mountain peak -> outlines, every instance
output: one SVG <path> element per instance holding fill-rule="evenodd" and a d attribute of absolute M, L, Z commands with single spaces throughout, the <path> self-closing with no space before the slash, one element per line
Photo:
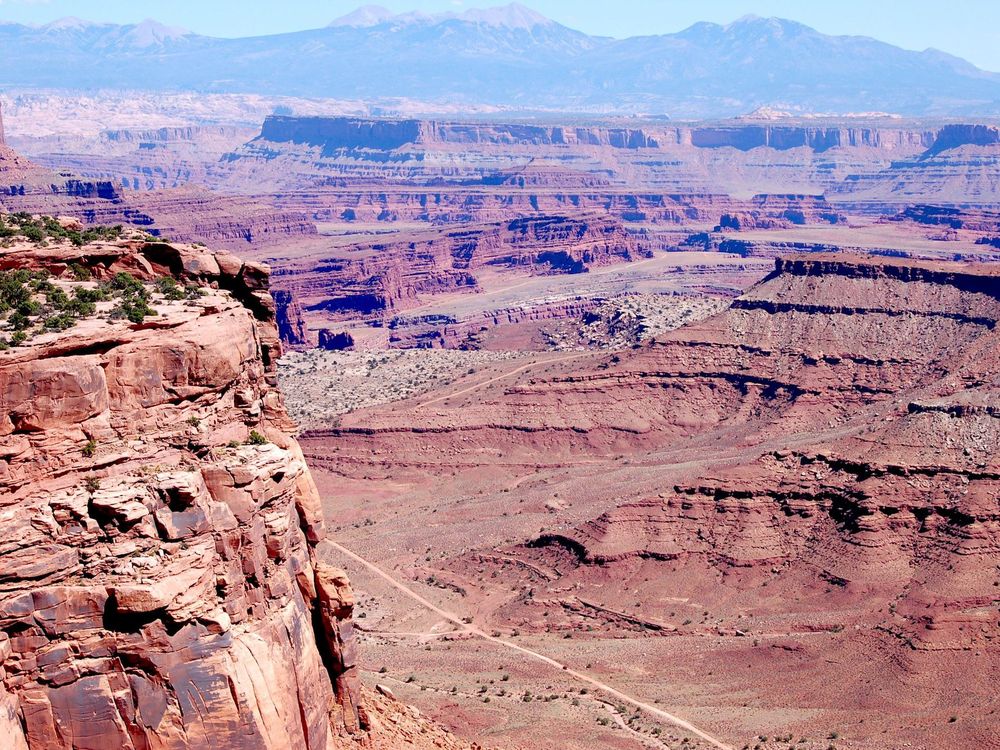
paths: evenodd
<path fill-rule="evenodd" d="M 134 46 L 140 48 L 158 46 L 168 42 L 176 41 L 193 33 L 185 28 L 168 26 L 153 19 L 148 18 L 130 27 L 124 37 Z"/>
<path fill-rule="evenodd" d="M 78 30 L 94 27 L 101 24 L 76 17 L 70 16 L 55 20 L 40 27 L 47 31 L 55 31 Z"/>
<path fill-rule="evenodd" d="M 480 9 L 470 9 L 460 13 L 450 12 L 432 15 L 415 12 L 396 14 L 383 6 L 375 5 L 362 6 L 354 11 L 333 21 L 329 26 L 336 28 L 369 28 L 385 24 L 436 24 L 454 20 L 486 26 L 528 30 L 553 23 L 550 19 L 516 2 L 512 2 L 506 5 Z"/>
<path fill-rule="evenodd" d="M 457 17 L 463 20 L 486 25 L 517 29 L 529 29 L 539 26 L 550 25 L 552 21 L 539 13 L 516 2 L 512 2 L 506 5 L 483 9 L 470 9 Z"/>
<path fill-rule="evenodd" d="M 368 28 L 391 20 L 396 17 L 389 9 L 379 5 L 365 5 L 352 12 L 338 18 L 328 25 L 332 27 Z"/>
<path fill-rule="evenodd" d="M 765 30 L 777 34 L 786 33 L 792 31 L 816 31 L 810 27 L 792 20 L 776 17 L 764 17 L 753 14 L 748 14 L 722 27 L 728 32 L 750 29 L 755 30 Z"/>

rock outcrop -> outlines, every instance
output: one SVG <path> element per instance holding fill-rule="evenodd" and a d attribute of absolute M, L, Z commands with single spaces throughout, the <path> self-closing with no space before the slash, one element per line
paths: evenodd
<path fill-rule="evenodd" d="M 895 161 L 921 155 L 936 141 L 936 129 L 883 120 L 857 125 L 851 123 L 755 124 L 743 122 L 697 125 L 670 125 L 659 122 L 612 121 L 591 125 L 379 119 L 375 118 L 268 117 L 259 137 L 226 155 L 213 173 L 226 189 L 247 192 L 264 190 L 290 196 L 298 192 L 377 185 L 467 186 L 478 182 L 501 187 L 533 187 L 540 197 L 562 183 L 583 199 L 604 183 L 632 195 L 656 193 L 663 199 L 679 194 L 713 194 L 748 195 L 766 189 L 778 193 L 820 193 L 838 185 L 850 175 L 868 176 L 889 167 Z M 546 170 L 530 169 L 531 161 L 547 164 Z M 531 172 L 522 180 L 516 173 L 527 166 Z M 591 191 L 580 189 L 590 181 Z"/>
<path fill-rule="evenodd" d="M 132 226 L 172 240 L 207 243 L 231 249 L 272 244 L 295 238 L 317 235 L 315 225 L 303 212 L 276 210 L 260 200 L 217 195 L 206 190 L 190 187 L 144 193 L 139 196 L 127 192 L 109 180 L 79 178 L 62 172 L 54 173 L 0 144 L 0 209 L 9 212 L 78 216 L 85 224 Z"/>
<path fill-rule="evenodd" d="M 628 233 L 619 222 L 600 215 L 544 216 L 483 225 L 435 229 L 331 247 L 326 243 L 297 247 L 295 257 L 275 259 L 274 283 L 285 310 L 293 309 L 285 294 L 316 320 L 376 319 L 416 305 L 420 298 L 443 292 L 472 292 L 478 288 L 478 275 L 487 270 L 506 270 L 526 275 L 583 273 L 594 267 L 634 260 L 648 253 L 642 240 Z"/>
<path fill-rule="evenodd" d="M 152 312 L 124 320 L 103 300 L 63 331 L 40 328 L 32 338 L 0 352 L 0 732 L 5 747 L 23 750 L 245 748 L 249 750 L 323 750 L 376 741 L 372 732 L 386 731 L 386 747 L 402 742 L 361 700 L 351 616 L 354 600 L 345 573 L 318 561 L 324 528 L 320 500 L 274 382 L 279 345 L 266 267 L 196 247 L 123 240 L 77 246 L 16 244 L 0 253 L 0 270 L 45 273 L 46 285 L 72 298 L 105 282 L 110 289 L 143 286 Z"/>
<path fill-rule="evenodd" d="M 1000 285 L 995 267 L 821 253 L 778 260 L 772 274 L 717 315 L 625 352 L 529 367 L 501 378 L 466 381 L 406 410 L 377 408 L 346 415 L 339 428 L 309 432 L 301 437 L 309 459 L 360 482 L 387 471 L 435 476 L 445 469 L 462 472 L 461 498 L 494 492 L 498 508 L 549 508 L 549 520 L 512 521 L 497 539 L 516 529 L 532 535 L 520 544 L 499 541 L 418 572 L 464 592 L 470 602 L 492 601 L 489 615 L 476 612 L 481 626 L 595 639 L 597 633 L 627 631 L 636 639 L 698 634 L 698 663 L 714 638 L 820 633 L 793 646 L 803 654 L 795 685 L 779 684 L 765 644 L 719 646 L 740 657 L 739 673 L 698 679 L 710 693 L 728 693 L 746 707 L 748 683 L 815 707 L 813 692 L 802 698 L 798 686 L 833 681 L 838 691 L 824 699 L 832 711 L 899 715 L 923 695 L 920 737 L 925 746 L 991 746 L 990 720 L 948 730 L 949 714 L 987 716 L 994 706 L 998 631 L 996 561 L 1000 551 L 1000 507 L 997 502 L 1000 396 Z M 852 726 L 852 736 L 866 738 L 868 723 Z M 887 737 L 876 733 L 870 741 L 883 747 Z"/>
<path fill-rule="evenodd" d="M 296 117 L 272 115 L 265 120 L 259 140 L 274 143 L 295 143 L 318 147 L 327 155 L 341 149 L 395 150 L 406 147 L 451 144 L 527 145 L 542 146 L 591 146 L 633 150 L 662 148 L 680 144 L 703 148 L 729 147 L 744 151 L 763 147 L 784 150 L 803 147 L 820 153 L 838 147 L 866 147 L 880 149 L 930 146 L 934 139 L 933 131 L 917 128 L 885 127 L 821 127 L 794 125 L 761 125 L 741 123 L 730 126 L 687 126 L 647 125 L 640 127 L 541 125 L 509 123 L 452 122 L 410 119 L 399 120 L 337 117 Z"/>

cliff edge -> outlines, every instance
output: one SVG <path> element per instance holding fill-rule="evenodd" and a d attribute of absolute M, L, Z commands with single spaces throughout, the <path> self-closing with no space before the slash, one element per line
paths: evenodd
<path fill-rule="evenodd" d="M 370 742 L 380 719 L 361 702 L 352 629 L 353 595 L 345 573 L 318 562 L 314 551 L 325 535 L 319 498 L 275 384 L 275 363 L 280 351 L 266 267 L 194 246 L 165 244 L 114 230 L 84 234 L 74 221 L 20 217 L 0 222 L 5 237 L 0 256 L 0 584 L 0 734 L 13 749 L 154 748 L 324 749 Z M 416 736 L 441 738 L 440 746 L 460 746 L 437 729 L 410 715 Z"/>

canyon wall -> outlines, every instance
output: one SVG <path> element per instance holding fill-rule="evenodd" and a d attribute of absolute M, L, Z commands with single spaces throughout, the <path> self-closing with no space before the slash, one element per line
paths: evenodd
<path fill-rule="evenodd" d="M 865 147 L 890 150 L 902 147 L 929 147 L 935 138 L 931 129 L 896 125 L 845 127 L 821 127 L 797 125 L 743 124 L 727 126 L 647 125 L 640 127 L 618 127 L 611 125 L 585 125 L 579 126 L 500 123 L 452 122 L 411 119 L 400 120 L 357 118 L 292 117 L 271 115 L 264 121 L 260 140 L 278 143 L 289 142 L 321 147 L 328 154 L 340 149 L 394 150 L 408 146 L 452 144 L 600 146 L 615 149 L 656 149 L 673 145 L 686 145 L 702 148 L 730 147 L 745 150 L 764 146 L 780 150 L 804 147 L 819 152 L 838 147 Z"/>
<path fill-rule="evenodd" d="M 1000 353 L 1000 298 L 995 271 L 987 267 L 841 255 L 819 255 L 777 260 L 772 276 L 740 297 L 722 314 L 673 332 L 632 351 L 577 362 L 561 371 L 529 371 L 479 395 L 479 401 L 404 412 L 374 411 L 345 418 L 342 428 L 306 434 L 307 453 L 324 466 L 330 454 L 340 457 L 340 471 L 373 472 L 371 455 L 396 467 L 422 466 L 459 451 L 468 465 L 529 466 L 555 461 L 608 460 L 615 454 L 636 455 L 668 450 L 706 462 L 682 481 L 663 479 L 658 497 L 606 498 L 614 508 L 592 522 L 541 537 L 517 552 L 529 561 L 553 545 L 570 554 L 557 566 L 571 582 L 604 566 L 689 560 L 712 569 L 698 595 L 712 601 L 719 571 L 746 576 L 760 565 L 779 572 L 769 585 L 795 590 L 809 577 L 836 576 L 853 606 L 866 611 L 873 601 L 896 600 L 893 616 L 868 614 L 886 630 L 922 649 L 984 648 L 998 633 L 986 607 L 996 599 L 988 561 L 1000 548 L 1000 512 L 996 503 L 997 390 L 992 371 Z M 629 472 L 637 486 L 656 486 L 656 461 L 639 461 Z M 728 460 L 716 468 L 704 451 L 725 451 Z M 792 606 L 772 601 L 778 611 Z"/>
<path fill-rule="evenodd" d="M 591 268 L 636 259 L 648 252 L 641 240 L 626 232 L 620 223 L 603 216 L 586 214 L 578 216 L 540 216 L 492 224 L 425 230 L 381 240 L 377 238 L 337 248 L 320 242 L 313 248 L 299 247 L 293 257 L 276 259 L 275 286 L 282 295 L 283 305 L 289 305 L 284 294 L 289 294 L 304 311 L 328 320 L 375 318 L 414 306 L 422 296 L 448 292 L 472 292 L 478 289 L 478 275 L 490 269 L 516 271 L 525 275 L 583 273 Z M 290 329 L 282 331 L 284 338 L 296 336 Z"/>
<path fill-rule="evenodd" d="M 87 224 L 132 226 L 173 240 L 208 243 L 230 249 L 240 249 L 252 245 L 263 246 L 316 235 L 316 226 L 303 212 L 277 209 L 259 199 L 218 195 L 202 188 L 189 187 L 137 194 L 121 189 L 110 181 L 78 178 L 63 172 L 55 173 L 25 158 L 8 147 L 0 145 L 0 209 L 7 212 L 25 211 L 37 214 L 58 214 L 76 216 Z"/>
<path fill-rule="evenodd" d="M 572 199 L 595 205 L 618 193 L 647 202 L 649 196 L 726 195 L 744 199 L 753 193 L 824 194 L 872 213 L 879 205 L 915 202 L 996 204 L 997 127 L 973 123 L 938 124 L 881 119 L 838 122 L 823 120 L 780 123 L 739 120 L 715 123 L 669 125 L 664 123 L 575 125 L 340 118 L 268 118 L 259 137 L 223 157 L 228 171 L 216 173 L 227 189 L 242 191 L 251 183 L 284 196 L 300 192 L 376 184 L 400 193 L 399 184 L 468 192 L 472 184 L 500 185 L 502 194 L 517 186 L 533 200 Z M 669 220 L 652 212 L 648 220 Z M 527 168 L 529 173 L 518 179 L 516 171 Z"/>
<path fill-rule="evenodd" d="M 373 741 L 382 708 L 397 715 L 379 747 L 460 744 L 378 699 L 372 712 L 361 701 L 351 616 L 354 601 L 346 574 L 318 560 L 325 529 L 320 501 L 274 381 L 280 352 L 266 267 L 195 247 L 124 240 L 83 246 L 16 244 L 0 253 L 0 271 L 45 272 L 49 284 L 71 297 L 101 281 L 121 285 L 124 272 L 145 283 L 154 316 L 137 323 L 117 317 L 106 301 L 65 331 L 41 328 L 23 344 L 0 350 L 0 637 L 0 735 L 12 750 L 245 748 L 249 750 L 328 750 Z M 178 281 L 183 294 L 160 294 L 151 281 L 168 277 Z M 408 721 L 418 741 L 413 745 L 395 731 Z"/>

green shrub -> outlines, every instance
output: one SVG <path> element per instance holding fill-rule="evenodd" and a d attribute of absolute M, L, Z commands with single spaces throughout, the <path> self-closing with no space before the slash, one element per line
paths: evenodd
<path fill-rule="evenodd" d="M 0 273 L 0 313 L 16 308 L 31 300 L 31 291 L 26 285 L 31 279 L 31 274 L 24 270 L 13 270 Z"/>
<path fill-rule="evenodd" d="M 78 263 L 69 263 L 68 269 L 73 276 L 78 281 L 89 281 L 92 277 L 90 270 Z M 81 245 L 82 243 L 82 237 L 81 239 Z"/>
<path fill-rule="evenodd" d="M 95 455 L 97 448 L 97 444 L 95 440 L 89 439 L 82 449 L 82 455 L 87 458 L 93 457 Z"/>
<path fill-rule="evenodd" d="M 66 330 L 76 325 L 76 320 L 70 313 L 62 312 L 46 318 L 43 324 L 46 329 L 58 331 Z"/>
<path fill-rule="evenodd" d="M 262 434 L 256 430 L 251 430 L 248 437 L 246 444 L 251 445 L 256 445 L 258 446 L 268 444 L 269 440 Z"/>
<path fill-rule="evenodd" d="M 34 225 L 30 225 L 22 228 L 22 234 L 29 240 L 38 243 L 43 241 L 46 236 L 44 231 L 40 228 Z"/>
<path fill-rule="evenodd" d="M 176 280 L 171 277 L 161 277 L 156 281 L 157 290 L 168 300 L 176 301 L 183 300 L 186 295 L 185 290 L 180 287 Z"/>
<path fill-rule="evenodd" d="M 8 321 L 11 328 L 15 331 L 21 332 L 26 330 L 30 325 L 30 321 L 26 315 L 20 311 L 16 311 L 9 316 Z"/>
<path fill-rule="evenodd" d="M 92 289 L 83 287 L 79 287 L 74 290 L 74 298 L 82 302 L 86 302 L 95 303 L 99 301 L 103 301 L 109 299 L 106 290 L 99 288 Z"/>
<path fill-rule="evenodd" d="M 131 274 L 123 271 L 115 274 L 110 283 L 112 289 L 127 294 L 133 294 L 144 297 L 148 297 L 148 292 L 142 282 Z"/>
<path fill-rule="evenodd" d="M 42 304 L 33 299 L 30 299 L 18 306 L 17 312 L 25 316 L 38 316 L 42 311 Z"/>

